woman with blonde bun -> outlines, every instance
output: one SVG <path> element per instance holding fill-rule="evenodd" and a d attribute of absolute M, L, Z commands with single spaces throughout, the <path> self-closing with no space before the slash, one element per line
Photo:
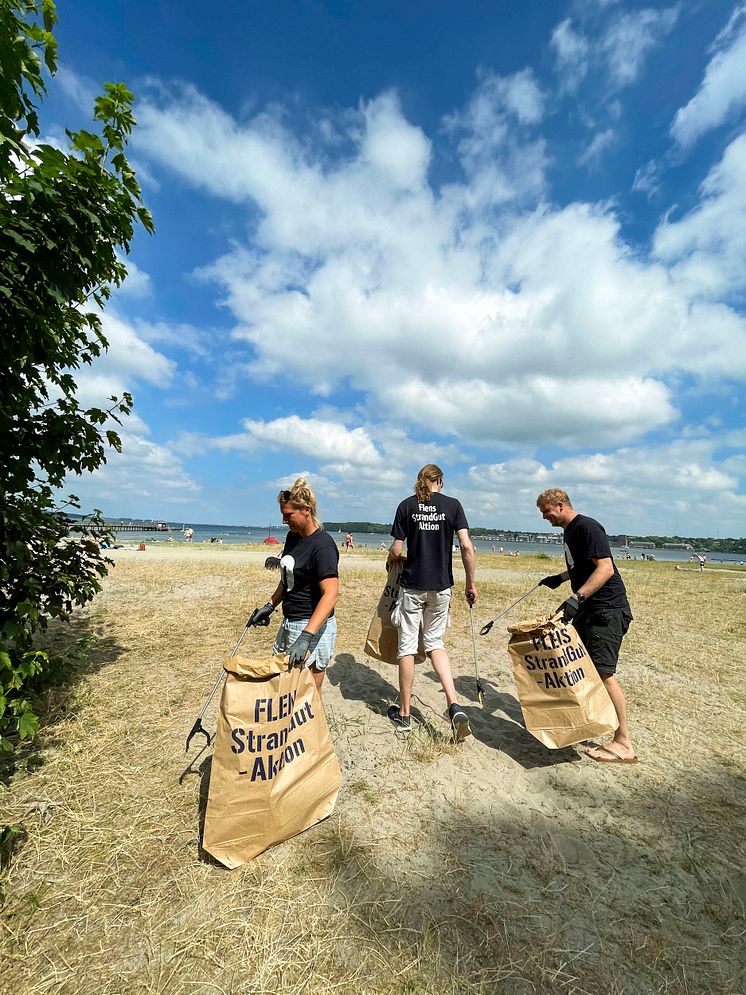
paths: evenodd
<path fill-rule="evenodd" d="M 310 669 L 320 695 L 326 668 L 333 654 L 336 632 L 334 609 L 339 594 L 339 552 L 335 541 L 324 529 L 317 516 L 317 500 L 303 477 L 296 480 L 292 488 L 280 491 L 277 498 L 284 523 L 289 529 L 280 561 L 281 581 L 265 606 L 258 611 L 254 624 L 268 625 L 273 610 L 282 602 L 284 618 L 276 636 L 273 653 L 288 653 L 290 665 L 302 663 Z"/>

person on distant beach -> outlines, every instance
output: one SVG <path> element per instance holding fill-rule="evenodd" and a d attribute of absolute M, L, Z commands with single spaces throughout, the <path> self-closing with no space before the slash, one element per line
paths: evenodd
<path fill-rule="evenodd" d="M 345 536 L 344 544 L 344 548 L 348 550 L 354 550 L 354 544 L 352 534 L 348 531 Z"/>
<path fill-rule="evenodd" d="M 637 759 L 630 737 L 625 697 L 615 675 L 622 640 L 632 619 L 632 615 L 624 583 L 614 562 L 606 532 L 596 520 L 575 512 L 566 491 L 553 487 L 542 492 L 535 501 L 542 517 L 552 525 L 563 528 L 567 569 L 562 573 L 545 577 L 538 583 L 553 590 L 569 579 L 573 591 L 560 607 L 563 613 L 563 621 L 573 623 L 589 653 L 615 708 L 619 725 L 609 746 L 596 746 L 586 751 L 589 757 L 601 763 L 636 763 Z"/>
<path fill-rule="evenodd" d="M 192 542 L 193 538 L 194 530 L 190 527 L 186 527 L 184 530 L 184 542 Z"/>
<path fill-rule="evenodd" d="M 268 601 L 255 615 L 255 624 L 267 626 L 274 609 L 282 602 L 284 619 L 276 636 L 273 654 L 287 653 L 291 666 L 301 662 L 310 669 L 320 696 L 325 672 L 333 653 L 336 635 L 336 621 L 334 610 L 339 594 L 339 553 L 335 540 L 325 531 L 317 516 L 317 499 L 302 476 L 296 480 L 292 488 L 280 491 L 277 498 L 283 522 L 289 529 L 280 560 L 280 582 Z"/>
<path fill-rule="evenodd" d="M 706 561 L 706 557 L 703 555 L 698 555 L 697 558 L 700 572 L 704 572 Z"/>
<path fill-rule="evenodd" d="M 449 611 L 453 584 L 452 555 L 453 535 L 457 535 L 466 576 L 465 595 L 468 604 L 473 605 L 477 599 L 474 549 L 468 533 L 468 524 L 460 502 L 443 494 L 443 471 L 435 464 L 428 464 L 419 471 L 413 494 L 398 505 L 391 533 L 393 539 L 386 562 L 387 570 L 402 558 L 404 542 L 407 546 L 406 562 L 401 577 L 400 593 L 392 617 L 398 626 L 399 704 L 390 706 L 387 714 L 399 732 L 407 733 L 411 730 L 410 708 L 415 669 L 414 662 L 418 649 L 420 624 L 423 628 L 424 646 L 446 695 L 448 714 L 456 740 L 460 741 L 470 734 L 468 717 L 458 703 L 450 662 L 443 639 L 449 620 Z"/>

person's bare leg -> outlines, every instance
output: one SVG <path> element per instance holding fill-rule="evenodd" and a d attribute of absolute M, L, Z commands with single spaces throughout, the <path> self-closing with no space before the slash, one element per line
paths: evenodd
<path fill-rule="evenodd" d="M 323 706 L 322 687 L 325 670 L 318 670 L 315 665 L 311 665 L 310 669 L 319 697 Z"/>
<path fill-rule="evenodd" d="M 602 680 L 616 711 L 619 724 L 612 741 L 616 753 L 623 758 L 631 759 L 636 755 L 631 741 L 627 716 L 626 699 L 619 683 L 614 675 L 601 675 Z M 604 759 L 602 749 L 592 748 L 587 751 L 589 756 Z"/>
<path fill-rule="evenodd" d="M 399 658 L 399 682 L 400 698 L 399 711 L 402 716 L 406 716 L 410 715 L 411 698 L 415 673 L 414 656 L 410 655 Z"/>
<path fill-rule="evenodd" d="M 429 655 L 436 673 L 445 692 L 447 704 L 449 706 L 458 700 L 452 674 L 452 671 L 449 658 L 445 649 L 438 649 L 430 651 Z"/>

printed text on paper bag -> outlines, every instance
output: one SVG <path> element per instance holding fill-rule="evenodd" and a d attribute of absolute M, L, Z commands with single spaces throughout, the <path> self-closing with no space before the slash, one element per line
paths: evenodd
<path fill-rule="evenodd" d="M 253 764 L 250 776 L 251 781 L 270 780 L 288 764 L 306 751 L 302 738 L 298 737 L 289 742 L 290 735 L 299 727 L 315 718 L 310 701 L 294 712 L 296 693 L 292 692 L 275 698 L 256 698 L 254 705 L 254 720 L 257 724 L 261 722 L 278 722 L 284 719 L 290 719 L 278 732 L 257 732 L 238 727 L 231 730 L 231 749 L 234 754 L 254 754 Z M 240 775 L 247 775 L 249 770 L 239 770 Z"/>
<path fill-rule="evenodd" d="M 542 655 L 525 654 L 524 660 L 528 671 L 538 670 L 544 672 L 541 676 L 536 678 L 536 683 L 546 689 L 555 689 L 572 687 L 586 676 L 581 666 L 569 671 L 564 669 L 587 655 L 582 645 L 572 646 L 572 637 L 566 629 L 555 631 L 551 631 L 539 636 L 532 636 L 533 647 Z M 561 649 L 558 655 L 546 655 L 546 652 Z"/>

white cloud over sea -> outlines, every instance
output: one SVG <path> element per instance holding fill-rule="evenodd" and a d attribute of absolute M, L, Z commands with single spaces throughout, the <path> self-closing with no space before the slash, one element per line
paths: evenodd
<path fill-rule="evenodd" d="M 701 77 L 659 127 L 663 143 L 634 155 L 629 148 L 632 98 L 688 12 L 681 4 L 632 8 L 622 3 L 569 4 L 543 40 L 546 61 L 502 73 L 489 66 L 475 66 L 472 88 L 426 127 L 412 111 L 406 94 L 389 85 L 350 104 L 311 109 L 302 101 L 248 102 L 230 110 L 193 81 L 150 79 L 142 85 L 132 151 L 156 180 L 231 214 L 230 234 L 207 233 L 214 250 L 186 278 L 212 294 L 228 327 L 215 334 L 203 319 L 143 314 L 144 302 L 157 300 L 158 280 L 135 262 L 108 324 L 113 347 L 97 374 L 115 386 L 144 383 L 183 404 L 230 406 L 231 421 L 187 419 L 158 440 L 162 460 L 189 491 L 200 486 L 189 461 L 234 458 L 246 468 L 283 459 L 316 475 L 333 501 L 379 518 L 401 488 L 408 489 L 413 465 L 431 458 L 455 465 L 449 479 L 475 491 L 465 502 L 482 522 L 551 482 L 567 484 L 619 517 L 621 495 L 630 519 L 672 521 L 678 513 L 666 489 L 692 489 L 709 521 L 721 514 L 735 532 L 743 510 L 744 465 L 707 423 L 709 399 L 734 398 L 727 418 L 734 431 L 746 422 L 739 400 L 746 377 L 746 134 L 743 130 L 746 6 L 737 5 L 708 43 Z M 727 123 L 731 129 L 678 201 L 665 191 L 702 136 Z M 656 201 L 637 226 L 619 197 L 591 194 L 608 168 L 622 161 L 621 184 Z M 572 155 L 564 155 L 557 134 L 560 114 L 576 134 Z M 144 460 L 150 420 L 143 418 L 136 438 Z M 85 89 L 68 70 L 63 83 L 73 98 Z M 708 431 L 692 439 L 693 425 Z"/>
<path fill-rule="evenodd" d="M 700 204 L 684 221 L 663 223 L 656 236 L 656 258 L 643 258 L 626 243 L 612 206 L 577 202 L 560 210 L 540 197 L 542 172 L 515 167 L 525 153 L 534 164 L 537 138 L 515 132 L 505 160 L 487 154 L 484 131 L 540 123 L 543 101 L 530 76 L 483 80 L 458 125 L 469 135 L 458 144 L 469 180 L 437 191 L 427 179 L 432 142 L 406 118 L 392 93 L 364 104 L 349 126 L 350 156 L 328 163 L 325 148 L 303 145 L 276 120 L 237 121 L 189 87 L 144 106 L 137 147 L 186 180 L 225 197 L 255 203 L 260 212 L 253 247 L 237 246 L 205 271 L 222 289 L 235 320 L 234 337 L 250 349 L 250 371 L 256 378 L 286 376 L 326 399 L 345 381 L 364 394 L 370 415 L 411 421 L 472 444 L 539 445 L 550 438 L 564 445 L 622 445 L 675 421 L 678 407 L 670 383 L 679 375 L 740 378 L 746 374 L 746 323 L 727 303 L 701 300 L 706 267 L 738 277 L 743 242 L 740 146 L 732 146 L 704 184 Z M 488 203 L 480 193 L 485 170 L 502 193 Z M 734 221 L 716 241 L 715 224 L 728 214 Z M 682 255 L 702 274 L 683 279 Z M 181 155 L 186 147 L 198 147 L 197 155 Z"/>

